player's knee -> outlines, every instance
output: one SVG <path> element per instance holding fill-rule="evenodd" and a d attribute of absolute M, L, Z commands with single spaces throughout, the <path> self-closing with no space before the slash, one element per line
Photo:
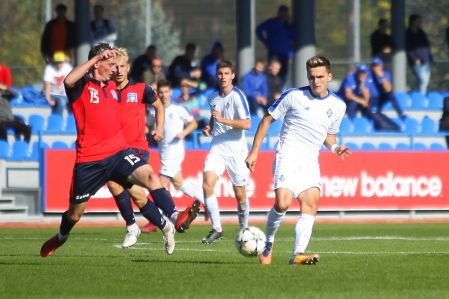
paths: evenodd
<path fill-rule="evenodd" d="M 80 218 L 81 220 L 82 213 L 74 212 L 70 212 L 70 210 L 67 214 L 67 217 L 70 222 L 75 223 L 79 222 Z"/>
<path fill-rule="evenodd" d="M 274 206 L 275 210 L 279 213 L 283 213 L 287 212 L 287 211 L 289 207 L 289 205 L 287 203 L 283 202 L 276 202 Z"/>

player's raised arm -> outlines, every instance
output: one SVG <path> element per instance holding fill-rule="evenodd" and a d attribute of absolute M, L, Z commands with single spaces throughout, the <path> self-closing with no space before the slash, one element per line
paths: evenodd
<path fill-rule="evenodd" d="M 64 85 L 69 88 L 74 86 L 91 68 L 93 66 L 97 63 L 102 60 L 105 60 L 116 57 L 117 53 L 115 49 L 110 49 L 112 50 L 105 50 L 99 54 L 94 56 L 90 59 L 84 63 L 76 67 L 68 74 L 64 80 Z"/>
<path fill-rule="evenodd" d="M 178 133 L 176 137 L 180 139 L 183 139 L 192 132 L 198 127 L 198 124 L 195 119 L 191 119 L 193 120 L 189 122 L 182 132 Z"/>
<path fill-rule="evenodd" d="M 262 119 L 258 126 L 253 142 L 253 144 L 250 152 L 245 162 L 246 162 L 247 167 L 252 171 L 254 171 L 257 158 L 260 147 L 266 135 L 271 124 L 274 120 L 274 119 L 271 115 L 267 114 L 262 118 Z"/>
<path fill-rule="evenodd" d="M 349 157 L 351 153 L 348 147 L 344 145 L 338 145 L 336 139 L 336 135 L 334 134 L 327 134 L 327 136 L 324 142 L 324 145 L 331 151 L 341 157 L 342 160 Z"/>

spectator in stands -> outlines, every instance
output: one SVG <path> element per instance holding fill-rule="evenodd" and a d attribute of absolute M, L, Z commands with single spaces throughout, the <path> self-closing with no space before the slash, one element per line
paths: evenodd
<path fill-rule="evenodd" d="M 298 37 L 297 31 L 295 29 L 290 23 L 289 8 L 285 5 L 279 6 L 277 17 L 271 18 L 266 20 L 257 26 L 256 33 L 259 40 L 264 44 L 268 51 L 268 62 L 275 58 L 281 62 L 281 66 L 280 76 L 285 83 L 286 81 L 288 73 L 289 58 L 291 53 L 297 45 Z"/>
<path fill-rule="evenodd" d="M 172 82 L 173 86 L 179 87 L 180 85 L 181 79 L 187 79 L 186 83 L 193 87 L 198 87 L 201 76 L 201 68 L 197 67 L 194 61 L 196 49 L 196 45 L 192 43 L 188 43 L 185 48 L 185 53 L 176 57 L 172 62 L 169 68 L 168 73 L 168 79 Z"/>
<path fill-rule="evenodd" d="M 90 21 L 90 26 L 91 40 L 92 46 L 96 45 L 103 42 L 107 43 L 113 47 L 116 39 L 117 39 L 117 35 L 116 30 L 112 22 L 108 19 L 104 19 L 104 6 L 100 5 L 94 5 L 94 20 Z"/>
<path fill-rule="evenodd" d="M 210 53 L 204 56 L 201 62 L 202 80 L 206 83 L 208 87 L 215 88 L 217 87 L 216 68 L 218 64 L 223 58 L 224 50 L 222 44 L 217 40 L 213 45 Z"/>
<path fill-rule="evenodd" d="M 449 25 L 446 29 L 446 39 L 448 50 L 448 56 L 449 54 Z"/>
<path fill-rule="evenodd" d="M 393 41 L 391 35 L 388 34 L 389 23 L 387 19 L 383 18 L 378 21 L 378 28 L 372 33 L 370 37 L 371 47 L 371 53 L 372 57 L 377 57 L 381 56 L 385 53 L 391 53 L 393 49 Z"/>
<path fill-rule="evenodd" d="M 194 93 L 192 95 L 192 87 L 188 83 L 188 79 L 182 78 L 180 85 L 181 95 L 175 99 L 175 103 L 184 106 L 190 113 L 194 118 L 198 125 L 198 129 L 203 129 L 208 123 L 208 119 L 200 115 L 200 106 L 199 101 L 198 94 Z"/>
<path fill-rule="evenodd" d="M 0 64 L 0 88 L 4 90 L 12 87 L 12 77 L 10 69 L 6 65 Z"/>
<path fill-rule="evenodd" d="M 256 59 L 254 68 L 249 72 L 243 76 L 241 86 L 247 97 L 251 115 L 257 115 L 258 111 L 263 109 L 264 113 L 268 107 L 268 90 L 267 79 L 264 71 L 265 67 L 265 63 L 263 59 L 260 58 Z"/>
<path fill-rule="evenodd" d="M 69 55 L 72 59 L 74 54 L 74 49 L 76 45 L 75 24 L 66 18 L 67 7 L 63 4 L 58 4 L 55 9 L 57 16 L 46 24 L 41 40 L 41 52 L 46 62 L 50 62 L 55 52 L 62 51 Z"/>
<path fill-rule="evenodd" d="M 393 40 L 390 34 L 388 34 L 389 22 L 387 19 L 383 18 L 378 21 L 378 28 L 370 35 L 371 53 L 372 57 L 380 57 L 383 61 L 387 69 L 391 69 L 390 66 L 392 57 L 392 53 L 394 44 L 393 45 Z"/>
<path fill-rule="evenodd" d="M 10 128 L 14 130 L 15 134 L 16 140 L 20 139 L 21 134 L 25 142 L 30 142 L 31 134 L 31 127 L 25 124 L 23 120 L 13 114 L 12 109 L 10 102 L 17 94 L 11 89 L 7 88 L 5 84 L 0 84 L 0 139 L 7 141 L 7 130 Z"/>
<path fill-rule="evenodd" d="M 382 58 L 376 57 L 373 58 L 367 80 L 367 85 L 370 91 L 370 98 L 369 102 L 371 107 L 371 110 L 375 112 L 381 112 L 383 107 L 386 103 L 390 102 L 397 113 L 399 118 L 405 119 L 406 117 L 401 108 L 393 92 L 391 77 L 391 73 L 384 69 Z"/>
<path fill-rule="evenodd" d="M 150 85 L 155 90 L 157 90 L 157 82 L 159 81 L 166 80 L 166 77 L 163 71 L 163 63 L 161 59 L 157 57 L 154 57 L 151 62 L 151 64 L 150 68 L 143 73 L 143 82 L 144 82 Z"/>
<path fill-rule="evenodd" d="M 426 34 L 422 28 L 422 20 L 421 16 L 415 14 L 409 15 L 409 26 L 406 31 L 406 49 L 408 61 L 411 68 L 412 72 L 416 78 L 418 86 L 418 91 L 426 95 L 428 85 L 430 80 L 431 70 L 431 64 L 433 59 L 431 53 L 431 46 Z"/>
<path fill-rule="evenodd" d="M 64 109 L 68 108 L 68 101 L 63 82 L 66 76 L 71 72 L 72 68 L 71 64 L 66 61 L 66 57 L 64 52 L 55 52 L 53 56 L 52 62 L 46 65 L 44 73 L 44 91 L 45 97 L 50 106 L 52 110 L 52 114 L 57 114 L 63 116 Z"/>
<path fill-rule="evenodd" d="M 137 57 L 134 61 L 131 68 L 130 75 L 130 76 L 134 81 L 139 82 L 144 82 L 143 75 L 144 72 L 150 69 L 153 58 L 155 58 L 157 53 L 157 49 L 155 45 L 149 45 L 147 48 L 145 53 Z"/>
<path fill-rule="evenodd" d="M 347 107 L 346 112 L 349 118 L 354 119 L 358 111 L 361 110 L 362 114 L 366 114 L 369 110 L 369 105 L 370 93 L 369 89 L 366 85 L 368 74 L 369 69 L 367 65 L 363 64 L 359 64 L 354 72 L 349 73 L 344 79 L 337 94 L 345 100 Z"/>
<path fill-rule="evenodd" d="M 281 65 L 280 61 L 274 59 L 270 61 L 266 74 L 268 90 L 267 107 L 271 106 L 280 96 L 283 90 L 284 86 L 283 82 L 279 75 L 280 69 L 281 69 Z"/>
<path fill-rule="evenodd" d="M 339 96 L 344 99 L 347 105 L 346 113 L 350 119 L 354 119 L 360 109 L 361 115 L 374 122 L 375 129 L 381 131 L 400 131 L 399 126 L 386 116 L 377 110 L 377 103 L 371 103 L 371 86 L 368 78 L 369 72 L 369 67 L 364 64 L 359 64 L 356 69 L 356 71 L 348 74 L 343 81 L 338 93 Z"/>

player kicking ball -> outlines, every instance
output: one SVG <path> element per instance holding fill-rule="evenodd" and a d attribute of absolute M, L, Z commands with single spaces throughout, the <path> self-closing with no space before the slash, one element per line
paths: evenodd
<path fill-rule="evenodd" d="M 256 132 L 252 148 L 246 160 L 247 167 L 254 172 L 260 147 L 272 122 L 280 118 L 284 119 L 279 138 L 274 165 L 274 176 L 275 204 L 269 212 L 266 227 L 266 245 L 263 253 L 259 255 L 260 264 L 271 264 L 273 247 L 275 235 L 294 197 L 300 201 L 301 213 L 295 227 L 295 246 L 288 264 L 316 264 L 319 260 L 319 254 L 305 254 L 311 235 L 320 196 L 320 171 L 318 159 L 320 149 L 323 144 L 334 153 L 343 159 L 347 158 L 351 154 L 348 147 L 337 144 L 336 139 L 340 124 L 346 109 L 345 103 L 337 96 L 328 90 L 328 83 L 332 78 L 329 60 L 322 56 L 314 56 L 306 61 L 309 85 L 305 87 L 289 89 L 269 108 L 267 113 L 261 121 Z"/>
<path fill-rule="evenodd" d="M 164 140 L 164 136 L 163 129 L 165 121 L 164 105 L 158 98 L 154 90 L 147 84 L 133 81 L 128 79 L 130 68 L 128 53 L 123 47 L 117 50 L 117 72 L 113 78 L 117 85 L 119 102 L 118 109 L 120 122 L 128 145 L 132 148 L 139 154 L 139 158 L 147 162 L 149 159 L 149 153 L 148 142 L 145 137 L 146 125 L 146 117 L 147 105 L 154 107 L 155 115 L 156 129 L 152 134 L 153 138 L 158 141 Z M 176 210 L 173 202 L 168 203 L 164 201 L 160 201 L 160 197 L 151 193 L 154 199 L 154 203 L 148 200 L 143 188 L 139 186 L 135 185 L 130 189 L 126 190 L 119 184 L 113 181 L 108 181 L 108 187 L 114 197 L 121 214 L 125 221 L 127 226 L 125 238 L 122 244 L 123 249 L 133 246 L 137 241 L 140 234 L 140 228 L 136 223 L 130 200 L 130 196 L 135 204 L 140 210 L 141 214 L 158 228 L 162 229 L 161 224 L 158 220 L 158 208 L 160 208 L 165 216 L 175 225 L 175 229 L 179 232 L 183 232 L 188 229 L 190 224 L 196 217 L 198 213 L 198 208 L 194 202 L 190 203 L 186 210 L 180 213 Z M 158 182 L 165 188 L 166 184 L 160 180 L 158 176 L 152 171 L 153 180 Z"/>
<path fill-rule="evenodd" d="M 190 224 L 194 219 L 199 211 L 200 202 L 204 205 L 203 193 L 200 186 L 195 186 L 195 184 L 184 181 L 181 169 L 181 165 L 185 156 L 185 147 L 184 138 L 197 128 L 197 123 L 185 107 L 171 102 L 172 90 L 171 83 L 165 79 L 158 82 L 157 89 L 158 95 L 165 109 L 165 116 L 166 120 L 164 124 L 164 138 L 158 142 L 158 146 L 161 166 L 160 171 L 160 181 L 166 189 L 171 182 L 176 190 L 180 190 L 188 196 L 194 199 L 187 208 L 192 210 L 191 216 L 184 223 L 183 230 L 188 229 Z M 151 110 L 147 124 L 152 126 L 157 114 L 155 110 Z M 151 223 L 143 228 L 149 232 Z"/>

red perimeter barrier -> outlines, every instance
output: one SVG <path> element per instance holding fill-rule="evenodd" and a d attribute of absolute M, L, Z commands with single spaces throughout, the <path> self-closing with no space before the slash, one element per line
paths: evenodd
<path fill-rule="evenodd" d="M 347 161 L 342 161 L 335 155 L 328 152 L 322 152 L 320 158 L 322 181 L 322 197 L 319 204 L 319 210 L 345 210 L 436 210 L 449 209 L 448 187 L 449 183 L 449 152 L 393 152 L 355 152 Z M 75 151 L 46 149 L 42 168 L 43 212 L 62 212 L 68 208 L 68 197 L 75 155 Z M 274 152 L 260 152 L 256 172 L 251 174 L 251 179 L 247 189 L 252 211 L 264 211 L 272 208 L 274 196 L 272 178 L 272 162 L 274 158 Z M 184 178 L 197 184 L 201 188 L 203 164 L 207 151 L 187 151 L 183 166 Z M 107 188 L 103 187 L 90 199 L 86 211 L 107 212 L 118 212 L 117 208 Z M 216 192 L 221 210 L 236 210 L 236 203 L 233 197 L 232 185 L 226 174 L 217 185 Z M 169 187 L 178 209 L 183 209 L 190 200 L 181 193 Z M 151 152 L 150 163 L 155 170 L 159 171 L 159 157 L 157 152 Z"/>

